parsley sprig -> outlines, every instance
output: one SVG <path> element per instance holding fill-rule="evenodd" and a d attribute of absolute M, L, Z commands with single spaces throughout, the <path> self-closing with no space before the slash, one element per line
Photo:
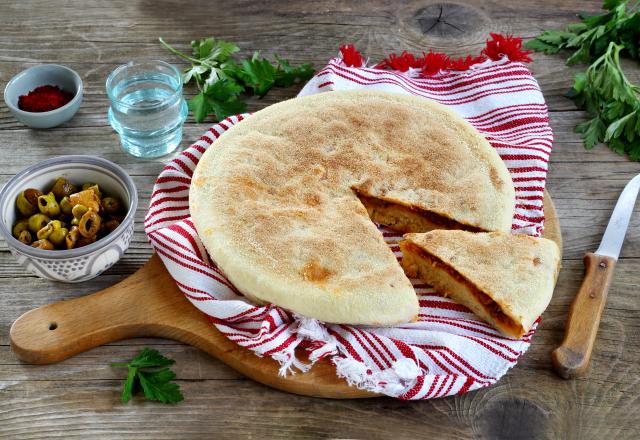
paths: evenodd
<path fill-rule="evenodd" d="M 145 348 L 135 357 L 129 363 L 112 363 L 111 367 L 128 367 L 128 374 L 123 389 L 121 398 L 123 403 L 127 403 L 135 392 L 140 389 L 143 391 L 145 397 L 150 400 L 159 401 L 163 403 L 176 403 L 184 400 L 178 384 L 170 382 L 176 378 L 175 372 L 166 367 L 175 363 L 175 361 L 167 358 L 160 354 L 157 350 Z"/>
<path fill-rule="evenodd" d="M 254 94 L 262 97 L 273 87 L 287 87 L 299 81 L 305 81 L 313 76 L 314 70 L 310 64 L 303 64 L 293 68 L 289 62 L 275 55 L 275 64 L 261 56 L 259 52 L 254 52 L 252 57 L 237 61 L 232 57 L 239 49 L 238 45 L 210 37 L 208 38 L 191 41 L 192 55 L 188 55 L 172 47 L 160 37 L 159 42 L 172 53 L 191 63 L 191 67 L 184 70 L 183 81 L 186 84 L 194 80 L 200 92 L 188 102 L 196 122 L 202 122 L 208 114 L 213 114 L 216 121 L 246 111 L 246 103 L 241 100 L 241 94 Z"/>
<path fill-rule="evenodd" d="M 640 59 L 640 54 L 638 46 L 640 39 L 640 1 L 629 7 L 629 0 L 604 0 L 603 7 L 608 13 L 592 16 L 581 16 L 582 22 L 570 25 L 563 31 L 548 30 L 526 44 L 527 48 L 553 55 L 563 49 L 575 50 L 567 60 L 567 64 L 592 62 L 586 71 L 577 74 L 573 86 L 566 95 L 574 101 L 578 108 L 584 109 L 592 116 L 590 120 L 576 126 L 576 132 L 581 133 L 586 147 L 590 149 L 600 142 L 606 142 L 612 150 L 620 154 L 628 154 L 631 160 L 640 160 L 640 88 L 627 79 L 620 64 L 620 56 L 621 52 L 636 60 Z"/>

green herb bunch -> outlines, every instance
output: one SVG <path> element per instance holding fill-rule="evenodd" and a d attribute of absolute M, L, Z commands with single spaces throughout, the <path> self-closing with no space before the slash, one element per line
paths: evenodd
<path fill-rule="evenodd" d="M 135 392 L 141 389 L 146 399 L 150 400 L 159 401 L 163 403 L 176 403 L 184 400 L 178 384 L 170 382 L 176 378 L 175 373 L 167 367 L 175 363 L 175 361 L 162 356 L 157 350 L 146 348 L 128 363 L 112 363 L 111 367 L 127 367 L 128 373 L 123 389 L 121 399 L 123 403 L 127 403 Z"/>
<path fill-rule="evenodd" d="M 273 87 L 287 87 L 299 81 L 306 81 L 314 75 L 314 68 L 308 63 L 293 68 L 288 61 L 275 56 L 275 64 L 260 56 L 260 52 L 254 52 L 252 57 L 237 61 L 232 57 L 240 48 L 232 43 L 210 37 L 208 38 L 191 41 L 192 55 L 183 54 L 159 38 L 160 43 L 172 53 L 190 62 L 192 66 L 185 70 L 182 81 L 186 84 L 194 80 L 200 92 L 187 102 L 196 122 L 202 122 L 208 114 L 213 114 L 216 122 L 232 115 L 244 112 L 247 104 L 241 100 L 240 94 L 254 94 L 262 97 Z"/>
<path fill-rule="evenodd" d="M 584 63 L 591 63 L 587 70 L 576 75 L 574 84 L 567 94 L 578 107 L 587 111 L 592 119 L 576 126 L 576 131 L 582 134 L 586 148 L 590 149 L 600 142 L 606 142 L 612 150 L 620 154 L 628 154 L 632 160 L 640 160 L 640 89 L 627 79 L 620 64 L 620 53 L 639 61 L 640 23 L 639 1 L 632 6 L 628 6 L 629 0 L 605 0 L 603 6 L 607 13 L 593 16 L 581 16 L 581 23 L 572 24 L 563 31 L 546 31 L 536 38 L 526 43 L 527 48 L 553 55 L 563 49 L 570 49 L 575 51 L 567 60 L 567 64 Z"/>

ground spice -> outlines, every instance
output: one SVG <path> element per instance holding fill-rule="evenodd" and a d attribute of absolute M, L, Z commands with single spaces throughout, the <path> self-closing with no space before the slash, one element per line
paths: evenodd
<path fill-rule="evenodd" d="M 18 102 L 18 106 L 20 110 L 31 112 L 45 112 L 54 110 L 67 104 L 73 98 L 73 94 L 60 89 L 58 86 L 44 85 L 45 86 L 40 86 L 31 91 L 26 95 L 20 95 Z"/>

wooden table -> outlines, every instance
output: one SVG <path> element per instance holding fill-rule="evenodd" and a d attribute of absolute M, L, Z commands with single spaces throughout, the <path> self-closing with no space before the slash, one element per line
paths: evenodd
<path fill-rule="evenodd" d="M 23 68 L 44 62 L 65 64 L 81 73 L 86 86 L 83 106 L 71 122 L 52 130 L 30 130 L 14 120 L 3 103 L 0 107 L 0 185 L 28 164 L 56 155 L 85 153 L 99 155 L 122 165 L 135 178 L 140 198 L 135 237 L 129 251 L 118 264 L 101 277 L 78 286 L 48 282 L 26 274 L 0 241 L 0 437 L 13 439 L 45 437 L 182 438 L 201 436 L 273 438 L 428 438 L 638 438 L 640 410 L 640 291 L 640 215 L 632 220 L 601 325 L 588 377 L 570 382 L 558 378 L 550 369 L 550 351 L 561 341 L 567 308 L 581 281 L 583 252 L 596 248 L 619 192 L 640 166 L 602 146 L 586 152 L 572 127 L 586 116 L 563 97 L 579 67 L 566 67 L 560 57 L 537 54 L 531 67 L 545 94 L 556 139 L 547 186 L 554 197 L 564 232 L 564 261 L 556 291 L 531 348 L 518 365 L 493 387 L 454 398 L 407 403 L 386 398 L 349 401 L 324 400 L 285 394 L 253 382 L 193 348 L 167 340 L 128 340 L 104 346 L 55 365 L 37 366 L 21 364 L 9 349 L 8 328 L 19 315 L 35 307 L 99 290 L 131 274 L 149 258 L 151 250 L 141 226 L 153 182 L 166 160 L 140 161 L 123 154 L 106 118 L 105 78 L 115 66 L 144 56 L 179 63 L 157 43 L 158 35 L 186 50 L 189 40 L 212 35 L 239 43 L 245 56 L 255 50 L 282 55 L 295 63 L 312 62 L 318 67 L 335 54 L 340 43 L 351 42 L 374 61 L 393 51 L 437 49 L 456 55 L 477 54 L 490 30 L 530 37 L 547 28 L 560 28 L 574 20 L 577 11 L 598 13 L 600 2 L 561 1 L 474 1 L 439 4 L 426 1 L 376 1 L 358 6 L 334 1 L 212 2 L 129 1 L 11 1 L 0 3 L 0 87 Z M 145 346 L 157 348 L 177 361 L 175 368 L 186 399 L 181 405 L 171 406 L 137 400 L 123 406 L 119 399 L 123 370 L 109 368 L 109 362 L 129 359 Z M 251 99 L 250 111 L 296 95 L 298 87 L 274 91 L 262 100 Z M 187 123 L 183 145 L 198 137 L 209 125 Z"/>

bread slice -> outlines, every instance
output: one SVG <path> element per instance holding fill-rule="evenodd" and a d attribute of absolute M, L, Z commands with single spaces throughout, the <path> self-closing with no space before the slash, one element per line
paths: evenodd
<path fill-rule="evenodd" d="M 543 312 L 550 302 L 559 270 L 560 252 L 556 244 L 550 240 L 500 232 L 478 233 L 456 230 L 436 230 L 426 233 L 409 233 L 399 245 L 403 253 L 402 265 L 407 276 L 419 278 L 466 307 L 507 336 L 519 338 L 529 331 L 534 322 Z"/>

